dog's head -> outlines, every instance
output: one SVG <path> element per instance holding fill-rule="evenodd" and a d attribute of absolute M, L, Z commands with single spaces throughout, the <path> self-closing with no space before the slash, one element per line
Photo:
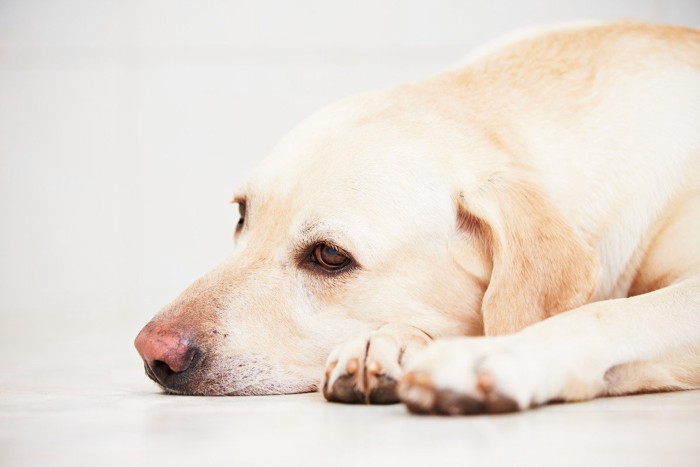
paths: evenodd
<path fill-rule="evenodd" d="M 589 272 L 558 263 L 589 255 L 546 199 L 529 184 L 519 179 L 513 183 L 500 176 L 512 166 L 512 158 L 499 136 L 466 119 L 459 106 L 435 92 L 406 86 L 388 92 L 351 98 L 323 110 L 288 135 L 234 197 L 240 211 L 233 254 L 217 268 L 198 280 L 162 311 L 140 332 L 135 344 L 145 362 L 147 373 L 169 392 L 189 394 L 265 394 L 316 391 L 325 360 L 332 347 L 353 336 L 389 323 L 407 323 L 435 336 L 511 332 L 587 298 L 587 288 L 569 286 Z M 551 256 L 570 255 L 553 262 Z"/>

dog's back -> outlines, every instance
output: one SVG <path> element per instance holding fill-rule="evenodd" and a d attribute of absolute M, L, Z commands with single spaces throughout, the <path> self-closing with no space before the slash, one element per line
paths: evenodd
<path fill-rule="evenodd" d="M 539 184 L 578 233 L 605 258 L 602 280 L 594 300 L 626 296 L 638 267 L 670 204 L 694 195 L 700 186 L 700 31 L 688 28 L 634 23 L 614 23 L 575 28 L 557 28 L 504 44 L 490 54 L 477 56 L 466 65 L 436 78 L 433 84 L 461 97 L 457 105 L 467 107 L 470 115 L 511 157 L 511 163 L 535 173 Z"/>

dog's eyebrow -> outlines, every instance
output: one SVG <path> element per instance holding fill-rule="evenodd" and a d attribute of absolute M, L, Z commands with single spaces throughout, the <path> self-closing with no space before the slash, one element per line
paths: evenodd
<path fill-rule="evenodd" d="M 300 226 L 298 231 L 300 235 L 300 239 L 296 243 L 297 249 L 303 249 L 314 243 L 323 242 L 327 242 L 338 246 L 346 250 L 350 249 L 355 250 L 355 242 L 351 241 L 346 229 L 331 228 L 325 223 L 318 219 L 308 219 Z"/>
<path fill-rule="evenodd" d="M 304 222 L 301 226 L 299 230 L 302 235 L 308 235 L 315 231 L 319 230 L 321 227 L 321 223 L 315 219 L 311 219 Z"/>

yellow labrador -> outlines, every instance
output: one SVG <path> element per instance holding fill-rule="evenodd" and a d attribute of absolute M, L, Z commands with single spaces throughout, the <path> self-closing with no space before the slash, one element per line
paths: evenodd
<path fill-rule="evenodd" d="M 602 396 L 700 387 L 700 31 L 678 27 L 622 23 L 550 30 L 505 43 L 433 79 L 347 99 L 326 108 L 293 130 L 253 174 L 235 198 L 241 213 L 233 254 L 214 270 L 197 281 L 150 321 L 135 340 L 149 376 L 168 392 L 180 394 L 229 395 L 293 393 L 319 390 L 329 401 L 371 403 L 404 402 L 413 412 L 458 414 L 520 410 L 554 401 L 578 401 Z"/>

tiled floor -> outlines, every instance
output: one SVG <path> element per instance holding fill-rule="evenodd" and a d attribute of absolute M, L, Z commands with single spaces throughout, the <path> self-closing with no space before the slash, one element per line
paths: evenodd
<path fill-rule="evenodd" d="M 9 340 L 15 353 L 0 356 L 0 464 L 4 466 L 193 465 L 297 465 L 301 466 L 372 465 L 556 466 L 700 466 L 700 391 L 607 399 L 578 404 L 556 405 L 516 415 L 451 418 L 410 416 L 402 406 L 350 406 L 326 403 L 318 393 L 289 396 L 202 398 L 162 395 L 145 376 L 131 344 L 133 330 L 105 333 L 94 327 L 94 332 L 49 338 L 38 334 L 43 348 L 17 337 Z"/>

